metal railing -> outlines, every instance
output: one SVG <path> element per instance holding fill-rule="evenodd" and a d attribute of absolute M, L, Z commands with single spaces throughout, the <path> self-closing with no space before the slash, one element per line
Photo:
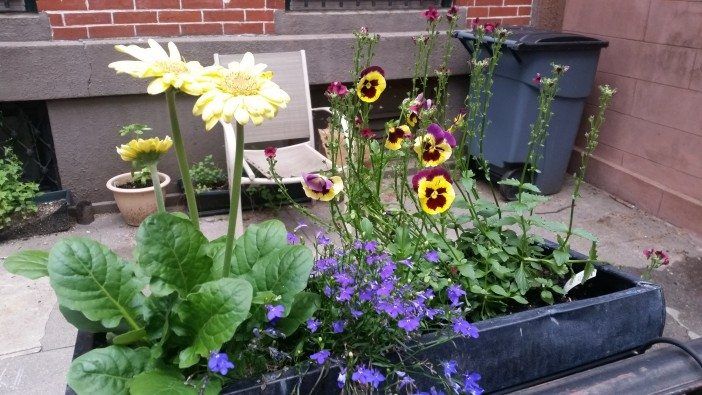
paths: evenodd
<path fill-rule="evenodd" d="M 342 11 L 365 10 L 387 10 L 410 9 L 418 9 L 425 8 L 431 5 L 438 7 L 451 7 L 452 0 L 286 0 L 286 10 L 293 11 Z"/>
<path fill-rule="evenodd" d="M 37 12 L 36 0 L 0 0 L 0 12 Z"/>

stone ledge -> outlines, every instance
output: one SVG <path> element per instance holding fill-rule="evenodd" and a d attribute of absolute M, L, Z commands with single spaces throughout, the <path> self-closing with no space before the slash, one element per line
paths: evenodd
<path fill-rule="evenodd" d="M 107 40 L 12 42 L 0 43 L 0 101 L 41 100 L 139 94 L 145 92 L 146 82 L 134 79 L 125 75 L 118 75 L 106 66 L 115 60 L 125 59 L 125 55 L 117 53 L 113 48 L 115 44 L 124 43 L 145 44 L 145 39 Z M 353 34 L 332 34 L 322 37 L 315 34 L 282 36 L 276 35 L 206 36 L 159 39 L 160 42 L 174 41 L 188 60 L 197 60 L 205 64 L 212 64 L 212 53 L 242 53 L 248 51 L 255 53 L 278 52 L 306 49 L 310 84 L 323 84 L 346 77 L 351 60 L 354 38 Z M 410 78 L 415 48 L 411 38 L 421 32 L 384 32 L 376 49 L 376 64 L 382 65 L 389 79 Z M 467 74 L 468 54 L 458 46 L 449 65 L 456 75 Z M 440 54 L 436 54 L 432 64 L 438 64 Z M 439 46 L 445 39 L 452 39 L 442 35 L 439 39 Z"/>
<path fill-rule="evenodd" d="M 0 13 L 0 42 L 42 41 L 49 40 L 52 38 L 50 23 L 47 15 L 43 13 Z"/>

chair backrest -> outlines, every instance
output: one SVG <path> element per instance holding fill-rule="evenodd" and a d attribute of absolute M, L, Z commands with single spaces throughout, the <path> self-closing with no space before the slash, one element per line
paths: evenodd
<path fill-rule="evenodd" d="M 261 125 L 255 126 L 250 122 L 245 129 L 245 143 L 277 141 L 292 139 L 308 138 L 314 145 L 314 134 L 311 110 L 311 103 L 305 51 L 301 50 L 290 52 L 266 53 L 253 54 L 256 62 L 269 65 L 267 69 L 273 72 L 273 81 L 279 85 L 292 99 L 285 109 L 281 109 L 273 120 L 265 120 Z M 225 66 L 233 61 L 241 61 L 243 54 L 215 54 L 215 62 Z"/>

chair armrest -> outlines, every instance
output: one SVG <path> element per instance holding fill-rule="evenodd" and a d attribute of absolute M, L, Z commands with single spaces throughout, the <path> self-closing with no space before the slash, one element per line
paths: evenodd
<path fill-rule="evenodd" d="M 341 122 L 341 126 L 342 130 L 345 135 L 348 135 L 349 129 L 349 123 L 345 116 L 341 116 L 340 120 Z M 333 114 L 330 107 L 317 107 L 315 108 L 311 108 L 311 112 L 320 111 L 325 112 L 329 114 L 329 115 Z"/>
<path fill-rule="evenodd" d="M 332 113 L 330 107 L 315 107 L 317 108 L 312 108 L 311 111 L 322 111 L 326 112 L 330 114 Z"/>

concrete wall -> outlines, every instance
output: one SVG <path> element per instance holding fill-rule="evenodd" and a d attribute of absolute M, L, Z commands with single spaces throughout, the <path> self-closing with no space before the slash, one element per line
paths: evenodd
<path fill-rule="evenodd" d="M 566 0 L 563 22 L 564 30 L 602 37 L 610 42 L 610 46 L 602 52 L 598 69 L 597 84 L 608 83 L 618 89 L 601 135 L 601 142 L 586 180 L 655 215 L 676 225 L 702 233 L 702 110 L 702 1 L 645 0 L 618 1 L 604 0 Z M 593 111 L 596 98 L 593 94 L 589 101 L 589 113 Z"/>

